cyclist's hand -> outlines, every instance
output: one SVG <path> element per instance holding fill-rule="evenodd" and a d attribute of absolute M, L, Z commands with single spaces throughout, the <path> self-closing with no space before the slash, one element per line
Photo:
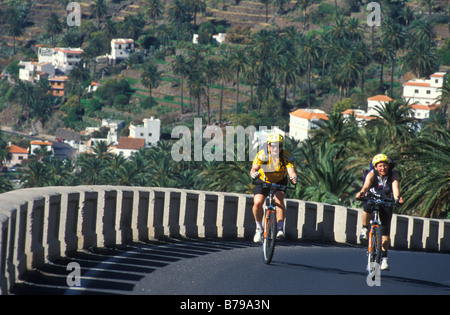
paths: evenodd
<path fill-rule="evenodd" d="M 291 182 L 295 185 L 296 185 L 298 181 L 297 182 L 297 177 L 290 177 Z"/>
<path fill-rule="evenodd" d="M 360 193 L 362 192 L 360 190 L 356 195 L 356 199 L 359 200 L 363 198 L 364 197 L 364 193 Z"/>
<path fill-rule="evenodd" d="M 254 172 L 252 176 L 251 176 L 253 180 L 254 180 L 260 177 L 262 175 L 258 172 Z"/>

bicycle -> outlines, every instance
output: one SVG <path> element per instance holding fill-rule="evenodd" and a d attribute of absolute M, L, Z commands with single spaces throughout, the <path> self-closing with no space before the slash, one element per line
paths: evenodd
<path fill-rule="evenodd" d="M 274 196 L 277 191 L 285 189 L 296 189 L 285 185 L 276 184 L 264 183 L 262 188 L 270 188 L 269 194 L 266 199 L 264 210 L 263 237 L 262 247 L 263 253 L 263 259 L 264 263 L 269 264 L 272 260 L 276 243 L 277 227 L 276 208 Z"/>
<path fill-rule="evenodd" d="M 388 207 L 393 208 L 397 205 L 390 200 L 386 200 L 380 199 L 373 195 L 368 195 L 373 198 L 362 198 L 363 201 L 367 201 L 367 204 L 373 206 L 373 218 L 370 222 L 370 226 L 368 240 L 368 247 L 367 252 L 368 260 L 367 267 L 368 275 L 375 277 L 380 267 L 382 247 L 382 226 L 381 222 L 379 218 L 379 212 L 381 207 Z"/>

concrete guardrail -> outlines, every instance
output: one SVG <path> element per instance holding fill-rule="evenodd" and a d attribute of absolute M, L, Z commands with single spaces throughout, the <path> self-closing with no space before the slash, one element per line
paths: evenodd
<path fill-rule="evenodd" d="M 135 241 L 155 239 L 165 236 L 174 237 L 211 238 L 253 238 L 255 227 L 252 211 L 253 199 L 252 195 L 160 188 L 101 186 L 77 186 L 75 187 L 49 187 L 18 190 L 0 194 L 0 294 L 8 294 L 26 270 L 36 268 L 69 252 L 92 247 L 110 246 Z M 288 238 L 295 239 L 357 244 L 359 231 L 362 225 L 360 212 L 363 210 L 291 199 L 286 201 L 286 216 L 285 231 Z M 450 252 L 450 220 L 427 219 L 394 214 L 391 226 L 391 247 L 398 249 L 405 249 Z"/>

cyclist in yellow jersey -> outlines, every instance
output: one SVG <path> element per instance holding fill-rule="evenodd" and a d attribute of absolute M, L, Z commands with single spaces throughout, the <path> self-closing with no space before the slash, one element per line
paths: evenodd
<path fill-rule="evenodd" d="M 253 179 L 257 179 L 255 184 L 253 212 L 256 223 L 256 232 L 254 238 L 255 243 L 262 241 L 262 234 L 263 204 L 269 192 L 269 188 L 263 188 L 263 183 L 275 183 L 283 185 L 287 185 L 288 181 L 287 175 L 293 184 L 297 184 L 297 176 L 295 170 L 295 165 L 294 160 L 291 154 L 283 149 L 284 140 L 282 136 L 273 132 L 267 139 L 267 148 L 258 152 L 254 160 L 250 171 L 250 175 Z M 284 199 L 285 191 L 277 191 L 275 195 L 275 200 L 277 207 L 277 219 L 278 225 L 277 238 L 284 238 L 284 220 L 285 212 Z"/>

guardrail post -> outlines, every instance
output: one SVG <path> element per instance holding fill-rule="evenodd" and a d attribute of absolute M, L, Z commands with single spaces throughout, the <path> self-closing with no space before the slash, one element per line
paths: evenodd
<path fill-rule="evenodd" d="M 148 240 L 149 236 L 149 229 L 147 224 L 149 215 L 150 206 L 150 191 L 144 190 L 140 190 L 136 188 L 133 188 L 134 199 L 133 206 L 131 227 L 132 229 L 132 238 L 134 242 Z"/>
<path fill-rule="evenodd" d="M 78 220 L 77 234 L 79 237 L 79 243 L 78 248 L 86 249 L 93 246 L 97 246 L 97 236 L 96 229 L 98 205 L 98 199 L 99 193 L 89 188 L 80 187 L 80 220 Z"/>
<path fill-rule="evenodd" d="M 165 192 L 157 190 L 150 190 L 150 200 L 148 220 L 149 234 L 149 239 L 157 239 L 164 236 L 163 215 L 164 217 Z"/>
<path fill-rule="evenodd" d="M 198 237 L 198 232 L 197 221 L 199 202 L 199 193 L 191 191 L 181 192 L 180 203 L 180 232 L 181 236 L 186 237 L 190 237 L 194 238 Z"/>
<path fill-rule="evenodd" d="M 45 213 L 46 217 L 44 219 L 44 236 L 46 239 L 44 242 L 44 248 L 46 248 L 46 260 L 50 260 L 57 259 L 61 257 L 61 240 L 63 240 L 63 234 L 60 235 L 61 215 L 61 194 L 56 191 L 51 191 L 51 193 L 47 190 L 43 192 L 46 197 L 45 200 Z"/>
<path fill-rule="evenodd" d="M 237 236 L 241 238 L 247 239 L 252 237 L 254 233 L 256 228 L 254 219 L 252 211 L 253 203 L 253 196 L 249 195 L 239 195 L 237 221 Z"/>
<path fill-rule="evenodd" d="M 424 218 L 423 235 L 422 240 L 423 244 L 425 244 L 424 248 L 427 250 L 435 251 L 439 250 L 439 220 L 427 219 Z"/>
<path fill-rule="evenodd" d="M 297 225 L 299 214 L 299 203 L 297 200 L 287 199 L 285 201 L 285 210 L 286 208 L 285 217 L 286 217 L 285 222 L 285 234 L 287 238 L 292 239 L 297 239 L 299 234 L 298 225 Z"/>
<path fill-rule="evenodd" d="M 167 190 L 165 193 L 164 214 L 163 217 L 163 225 L 165 232 L 165 236 L 176 237 L 180 235 L 180 227 L 179 223 L 180 213 L 180 200 L 181 194 L 179 191 L 171 190 Z"/>
<path fill-rule="evenodd" d="M 423 235 L 423 227 L 424 221 L 420 218 L 416 218 L 412 217 L 414 218 L 409 218 L 409 248 L 419 250 L 424 248 L 424 245 L 422 241 Z"/>
<path fill-rule="evenodd" d="M 61 192 L 61 223 L 59 227 L 59 234 L 62 239 L 61 246 L 61 253 L 65 254 L 68 252 L 75 251 L 78 249 L 78 245 L 77 224 L 79 219 L 80 199 L 80 193 L 73 190 L 68 189 L 64 187 L 61 187 L 57 190 Z"/>
<path fill-rule="evenodd" d="M 134 206 L 133 207 L 134 199 L 133 201 L 134 194 L 130 187 L 116 187 L 117 191 L 117 206 L 116 223 L 117 239 L 118 237 L 117 243 L 124 244 L 133 240 L 133 232 L 132 221 Z"/>
<path fill-rule="evenodd" d="M 199 196 L 199 209 L 197 219 L 197 224 L 199 233 L 199 237 L 217 237 L 217 224 L 216 226 L 217 218 L 218 202 L 218 198 L 217 194 L 201 192 Z"/>
<path fill-rule="evenodd" d="M 219 194 L 218 197 L 217 226 L 218 230 L 218 237 L 227 238 L 235 238 L 237 235 L 237 219 L 238 201 L 238 197 L 233 195 L 225 194 Z"/>
<path fill-rule="evenodd" d="M 391 229 L 390 234 L 391 246 L 397 249 L 403 249 L 408 248 L 409 234 L 409 221 L 408 217 L 401 215 L 393 214 L 391 222 Z"/>
<path fill-rule="evenodd" d="M 0 295 L 6 295 L 8 292 L 8 282 L 6 276 L 6 267 L 7 263 L 6 262 L 8 245 L 9 223 L 9 218 L 6 216 L 0 213 Z"/>
<path fill-rule="evenodd" d="M 304 214 L 301 218 L 303 222 L 302 229 L 302 238 L 305 239 L 309 240 L 313 240 L 317 239 L 318 234 L 317 229 L 318 215 L 317 204 L 315 203 L 309 202 L 305 202 L 304 206 L 305 206 L 303 214 Z"/>
<path fill-rule="evenodd" d="M 450 220 L 441 220 L 439 223 L 439 250 L 442 252 L 450 252 Z"/>

